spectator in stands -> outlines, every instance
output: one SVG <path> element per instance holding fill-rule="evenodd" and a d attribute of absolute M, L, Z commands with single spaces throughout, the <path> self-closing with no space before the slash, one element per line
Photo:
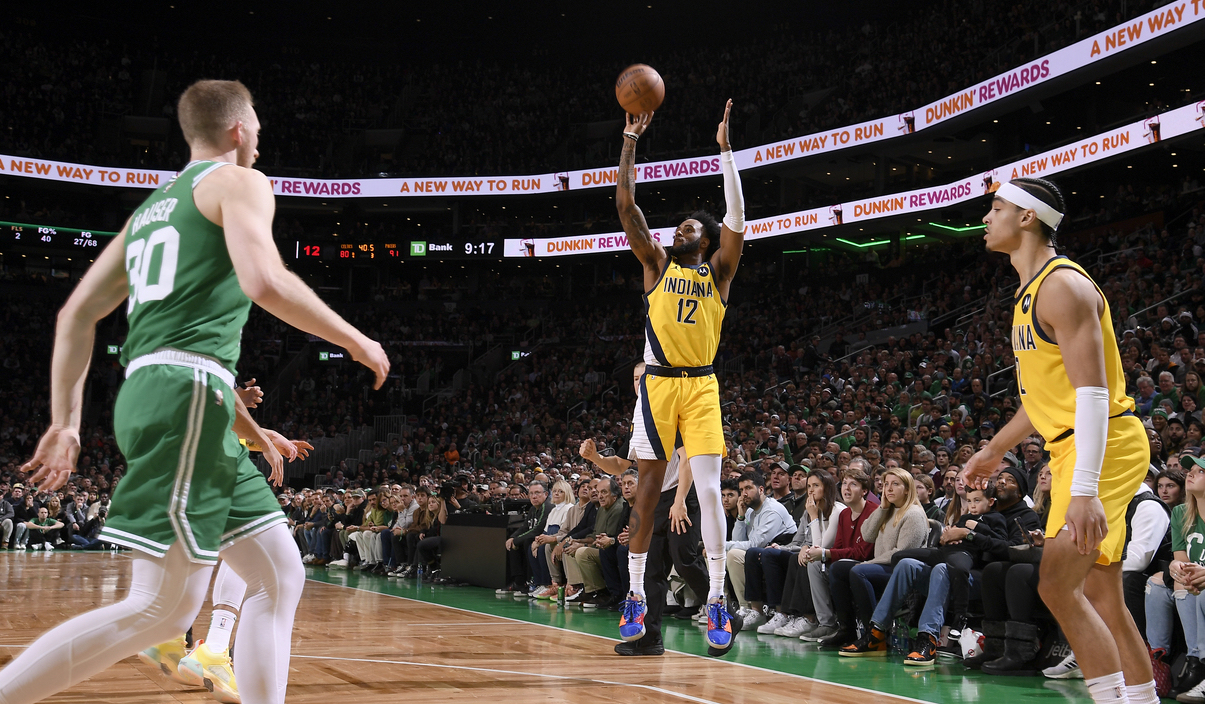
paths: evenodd
<path fill-rule="evenodd" d="M 531 504 L 524 523 L 505 543 L 505 547 L 508 552 L 508 581 L 513 588 L 512 591 L 530 594 L 536 593 L 535 584 L 530 581 L 539 573 L 533 568 L 534 560 L 531 550 L 536 537 L 544 533 L 552 507 L 547 501 L 547 490 L 544 484 L 533 481 L 528 487 L 528 498 Z M 541 590 L 548 585 L 539 585 Z"/>
<path fill-rule="evenodd" d="M 577 492 L 578 500 L 569 510 L 560 528 L 554 536 L 538 536 L 536 541 L 543 544 L 551 580 L 554 586 L 566 588 L 566 602 L 571 603 L 578 601 L 583 594 L 580 586 L 567 583 L 563 565 L 563 546 L 574 539 L 582 539 L 592 531 L 599 504 L 591 500 L 591 484 L 589 480 L 581 479 L 578 484 Z"/>
<path fill-rule="evenodd" d="M 733 530 L 732 539 L 725 542 L 727 575 L 740 604 L 738 614 L 743 620 L 745 628 L 750 628 L 765 620 L 765 614 L 748 608 L 745 586 L 745 564 L 747 552 L 750 548 L 760 548 L 780 540 L 785 544 L 793 538 L 795 532 L 790 513 L 775 499 L 765 494 L 765 478 L 760 472 L 750 471 L 742 475 L 739 481 L 740 496 L 738 502 L 738 515 Z"/>
<path fill-rule="evenodd" d="M 1047 465 L 1043 449 L 1043 443 L 1040 437 L 1031 437 L 1022 443 L 1022 451 L 1023 463 L 1022 468 L 1026 473 L 1028 486 L 1032 492 L 1037 486 L 1038 475 L 1043 467 Z"/>
<path fill-rule="evenodd" d="M 1145 586 L 1148 579 L 1173 559 L 1172 538 L 1170 527 L 1172 507 L 1163 501 L 1146 483 L 1142 483 L 1128 506 L 1126 517 L 1127 540 L 1122 567 L 1123 587 L 1126 604 L 1141 634 L 1146 632 L 1145 602 Z"/>
<path fill-rule="evenodd" d="M 874 545 L 863 537 L 862 526 L 880 505 L 869 499 L 872 480 L 866 474 L 855 470 L 847 470 L 842 479 L 841 488 L 842 501 L 847 507 L 838 514 L 836 533 L 831 548 L 812 547 L 800 552 L 808 566 L 808 575 L 816 624 L 814 628 L 800 636 L 804 641 L 844 645 L 856 638 L 848 602 L 842 602 L 843 609 L 839 609 L 832 596 L 833 584 L 829 576 L 837 564 L 848 563 L 850 567 L 870 558 L 874 552 Z"/>
<path fill-rule="evenodd" d="M 727 523 L 726 530 L 726 540 L 732 540 L 733 531 L 737 520 L 740 515 L 740 498 L 739 481 L 735 479 L 727 479 L 721 482 L 721 497 Z"/>
<path fill-rule="evenodd" d="M 332 532 L 332 542 L 331 555 L 342 554 L 342 559 L 333 561 L 327 564 L 328 569 L 348 569 L 350 565 L 350 553 L 345 549 L 348 542 L 348 536 L 358 531 L 359 526 L 363 525 L 366 507 L 365 503 L 366 495 L 362 490 L 358 489 L 345 493 L 343 503 L 344 511 L 341 517 L 335 522 Z"/>
<path fill-rule="evenodd" d="M 808 494 L 802 503 L 805 513 L 791 542 L 781 546 L 775 543 L 761 550 L 759 559 L 750 559 L 749 554 L 759 550 L 751 547 L 746 556 L 746 596 L 752 610 L 760 611 L 763 604 L 775 613 L 770 620 L 758 628 L 758 632 L 793 637 L 798 637 L 815 628 L 815 622 L 804 618 L 803 613 L 813 613 L 806 564 L 801 557 L 805 548 L 831 548 L 836 536 L 836 516 L 846 507 L 837 500 L 837 484 L 828 473 L 817 472 L 807 477 L 805 488 Z"/>
<path fill-rule="evenodd" d="M 1184 470 L 1165 470 L 1157 474 L 1156 491 L 1160 499 L 1170 508 L 1174 508 L 1184 502 L 1185 481 Z M 1182 461 L 1181 467 L 1185 466 Z"/>
<path fill-rule="evenodd" d="M 367 492 L 365 508 L 361 525 L 348 527 L 349 540 L 355 544 L 360 558 L 360 564 L 356 566 L 362 570 L 373 571 L 381 564 L 381 551 L 379 534 L 388 529 L 390 518 L 389 512 L 381 506 L 382 495 L 374 489 Z"/>
<path fill-rule="evenodd" d="M 392 568 L 386 576 L 400 576 L 410 562 L 411 556 L 408 552 L 404 535 L 413 522 L 420 503 L 415 498 L 414 488 L 410 483 L 398 485 L 394 501 L 394 518 L 387 532 L 382 534 L 383 557 Z M 386 550 L 384 541 L 389 544 Z"/>
<path fill-rule="evenodd" d="M 60 531 L 65 525 L 55 518 L 50 517 L 50 506 L 44 506 L 38 509 L 36 517 L 30 520 L 26 524 L 29 536 L 28 543 L 31 550 L 40 550 L 53 551 L 56 543 L 60 541 Z"/>
<path fill-rule="evenodd" d="M 1149 578 L 1145 602 L 1147 623 L 1146 636 L 1151 649 L 1153 662 L 1163 663 L 1172 648 L 1173 619 L 1178 612 L 1188 647 L 1187 665 L 1170 696 L 1187 695 L 1187 701 L 1205 701 L 1205 666 L 1200 659 L 1205 649 L 1205 634 L 1199 626 L 1205 614 L 1205 607 L 1198 592 L 1205 586 L 1205 463 L 1194 457 L 1186 457 L 1185 502 L 1172 510 L 1170 525 L 1174 557 L 1165 573 L 1158 573 Z"/>
<path fill-rule="evenodd" d="M 101 508 L 95 517 L 89 519 L 85 518 L 82 524 L 72 532 L 71 537 L 73 548 L 88 550 L 103 548 L 104 544 L 99 538 L 100 533 L 107 519 L 108 508 Z"/>
<path fill-rule="evenodd" d="M 328 542 L 326 530 L 330 526 L 333 515 L 332 507 L 333 502 L 327 494 L 314 495 L 310 508 L 302 525 L 303 533 L 307 549 L 303 559 L 303 563 L 323 565 L 329 561 Z"/>
<path fill-rule="evenodd" d="M 441 528 L 447 521 L 447 504 L 443 497 L 436 495 L 431 495 L 427 500 L 427 507 L 431 520 L 430 525 L 418 535 L 418 541 L 415 546 L 413 563 L 418 569 L 423 570 L 422 581 L 426 583 L 434 582 L 440 579 L 439 570 L 431 568 L 439 558 L 442 541 L 441 536 Z"/>
<path fill-rule="evenodd" d="M 555 541 L 555 537 L 567 522 L 569 511 L 574 507 L 572 487 L 565 480 L 559 480 L 552 485 L 551 494 L 552 507 L 543 532 L 533 540 L 532 547 L 534 553 L 536 579 L 537 583 L 548 584 L 535 595 L 535 599 L 551 599 L 557 596 L 557 586 L 552 577 L 544 547 L 551 542 Z"/>
<path fill-rule="evenodd" d="M 564 565 L 567 580 L 572 584 L 581 586 L 584 590 L 580 603 L 585 608 L 609 608 L 623 599 L 624 595 L 612 594 L 607 590 L 598 555 L 599 550 L 617 542 L 617 537 L 622 530 L 623 508 L 620 502 L 621 490 L 614 477 L 604 476 L 597 484 L 598 507 L 592 529 L 589 534 L 566 545 L 563 551 Z"/>
<path fill-rule="evenodd" d="M 614 594 L 626 595 L 630 589 L 630 580 L 627 564 L 628 550 L 627 545 L 630 537 L 629 524 L 638 484 L 638 470 L 634 466 L 624 472 L 618 479 L 621 493 L 620 507 L 622 512 L 619 524 L 619 532 L 614 538 L 600 541 L 596 539 L 595 546 L 599 548 L 598 556 L 600 568 L 609 593 Z M 619 611 L 621 601 L 608 606 L 613 611 Z"/>
<path fill-rule="evenodd" d="M 0 491 L 0 549 L 7 550 L 10 545 L 10 540 L 13 536 L 14 530 L 14 509 L 9 497 L 6 498 L 3 491 Z"/>
<path fill-rule="evenodd" d="M 873 557 L 866 562 L 840 561 L 830 569 L 830 585 L 839 620 L 852 625 L 851 616 L 855 616 L 862 632 L 869 632 L 869 625 L 880 593 L 886 586 L 891 574 L 891 558 L 896 551 L 922 547 L 929 536 L 928 522 L 917 499 L 914 480 L 909 472 L 899 468 L 891 468 L 883 473 L 883 502 L 862 526 L 861 532 L 866 541 L 874 543 Z M 835 643 L 832 638 L 821 641 L 823 645 L 847 646 L 857 639 L 851 636 L 846 643 Z"/>
<path fill-rule="evenodd" d="M 935 490 L 935 486 L 931 477 L 926 474 L 915 475 L 917 495 L 923 509 L 927 518 L 933 520 L 940 520 L 943 515 L 941 508 L 934 503 L 931 498 Z"/>

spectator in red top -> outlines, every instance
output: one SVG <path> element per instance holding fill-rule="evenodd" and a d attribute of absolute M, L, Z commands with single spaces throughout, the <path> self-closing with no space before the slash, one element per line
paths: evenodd
<path fill-rule="evenodd" d="M 826 573 L 827 566 L 839 560 L 865 561 L 872 557 L 874 545 L 863 540 L 861 529 L 862 525 L 878 506 L 878 502 L 868 500 L 872 486 L 872 479 L 863 472 L 847 471 L 842 478 L 841 487 L 842 499 L 846 507 L 838 518 L 837 534 L 832 548 L 813 547 L 806 550 L 803 558 L 808 564 L 808 574 L 816 616 L 817 626 L 801 638 L 810 642 L 817 642 L 838 634 L 838 617 L 832 600 L 829 577 Z"/>

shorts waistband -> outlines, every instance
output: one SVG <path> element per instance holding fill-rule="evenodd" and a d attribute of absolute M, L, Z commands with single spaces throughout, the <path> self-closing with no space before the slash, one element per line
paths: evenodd
<path fill-rule="evenodd" d="M 126 369 L 125 375 L 127 379 L 139 368 L 154 365 L 165 365 L 185 367 L 202 370 L 219 378 L 231 388 L 235 388 L 235 379 L 233 374 L 219 363 L 207 357 L 184 351 L 171 349 L 162 349 L 136 358 L 130 361 Z"/>
<path fill-rule="evenodd" d="M 1074 435 L 1074 428 L 1070 428 L 1051 441 L 1053 443 L 1058 442 Z M 1122 417 L 1131 416 L 1136 416 L 1135 412 L 1127 410 L 1119 414 L 1110 417 L 1109 420 Z"/>
<path fill-rule="evenodd" d="M 709 365 L 697 367 L 666 367 L 646 365 L 645 372 L 653 376 L 672 377 L 700 377 L 714 374 L 713 366 Z"/>

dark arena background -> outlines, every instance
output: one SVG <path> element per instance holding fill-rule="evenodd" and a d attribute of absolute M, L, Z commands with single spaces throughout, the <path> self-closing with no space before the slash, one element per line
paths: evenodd
<path fill-rule="evenodd" d="M 99 323 L 83 396 L 80 458 L 67 486 L 45 492 L 22 470 L 50 421 L 50 363 L 58 309 L 138 205 L 189 163 L 176 100 L 196 79 L 238 79 L 250 90 L 261 125 L 258 162 L 276 194 L 272 235 L 282 261 L 342 317 L 383 346 L 392 366 L 381 389 L 347 350 L 253 308 L 243 334 L 236 379 L 263 389 L 253 419 L 313 449 L 286 466 L 278 496 L 307 575 L 294 629 L 287 701 L 758 702 L 1092 702 L 1073 653 L 1035 588 L 1040 548 L 1026 546 L 1029 531 L 972 571 L 969 607 L 944 619 L 935 666 L 905 666 L 927 620 L 927 581 L 917 581 L 891 612 L 887 653 L 854 659 L 807 637 L 824 608 L 776 548 L 791 541 L 738 533 L 727 559 L 729 609 L 745 622 L 728 653 L 710 658 L 697 596 L 674 571 L 663 617 L 664 656 L 620 658 L 613 649 L 628 580 L 627 530 L 639 476 L 612 482 L 581 444 L 592 441 L 603 459 L 627 456 L 636 401 L 632 369 L 645 356 L 645 280 L 615 207 L 625 121 L 613 85 L 625 66 L 648 63 L 664 78 L 665 100 L 635 147 L 636 200 L 661 244 L 695 210 L 726 214 L 717 127 L 731 98 L 730 139 L 744 191 L 745 239 L 714 362 L 726 449 L 721 472 L 730 539 L 739 507 L 781 504 L 793 535 L 813 520 L 809 477 L 865 473 L 876 499 L 890 467 L 910 474 L 936 543 L 963 511 L 959 470 L 1022 407 L 1013 356 L 1013 299 L 1023 285 L 1006 256 L 984 252 L 984 218 L 998 184 L 1023 176 L 1054 180 L 1067 202 L 1057 250 L 1085 268 L 1108 300 L 1128 394 L 1151 442 L 1149 485 L 1164 518 L 1134 530 L 1123 568 L 1127 607 L 1150 648 L 1160 695 L 1205 703 L 1195 588 L 1163 581 L 1173 559 L 1204 564 L 1205 519 L 1195 519 L 1192 471 L 1202 450 L 1205 359 L 1205 3 L 1195 0 L 938 0 L 846 2 L 380 3 L 139 1 L 119 4 L 16 3 L 0 13 L 0 538 L 0 658 L 6 663 L 58 622 L 126 597 L 135 553 L 97 539 L 127 463 L 115 440 L 114 413 L 128 324 L 125 303 Z M 134 655 L 47 702 L 210 702 L 213 687 L 176 682 Z M 1021 499 L 1041 514 L 1050 502 L 1049 448 L 1035 435 L 1008 454 Z M 831 601 L 857 611 L 888 597 L 882 582 L 842 583 L 834 574 Z M 532 540 L 552 523 L 532 481 L 561 498 L 564 547 Z M 203 637 L 213 608 L 206 602 L 194 629 Z"/>

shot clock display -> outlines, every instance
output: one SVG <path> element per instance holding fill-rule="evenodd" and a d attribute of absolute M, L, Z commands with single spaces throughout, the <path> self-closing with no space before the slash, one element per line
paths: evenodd
<path fill-rule="evenodd" d="M 449 240 L 410 240 L 397 242 L 364 243 L 318 242 L 295 241 L 295 260 L 343 261 L 347 262 L 425 260 L 463 259 L 500 259 L 502 255 L 501 242 L 489 241 L 454 242 Z"/>

